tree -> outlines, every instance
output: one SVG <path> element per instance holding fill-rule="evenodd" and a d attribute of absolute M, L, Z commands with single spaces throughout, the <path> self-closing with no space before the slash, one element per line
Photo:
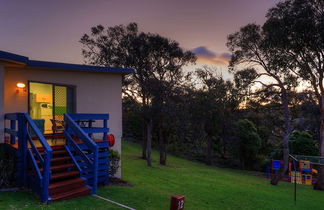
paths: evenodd
<path fill-rule="evenodd" d="M 135 74 L 127 75 L 123 80 L 123 92 L 126 96 L 138 101 L 142 105 L 143 127 L 143 148 L 142 157 L 145 159 L 147 155 L 147 164 L 151 167 L 151 150 L 153 125 L 152 118 L 153 113 L 152 106 L 153 100 L 160 105 L 164 103 L 173 86 L 175 85 L 181 76 L 182 67 L 187 64 L 195 61 L 196 57 L 189 51 L 183 51 L 177 42 L 161 36 L 157 34 L 146 33 L 138 31 L 138 27 L 136 23 L 131 23 L 126 26 L 121 25 L 105 28 L 101 25 L 91 28 L 91 35 L 84 34 L 80 41 L 83 45 L 82 53 L 86 62 L 92 64 L 106 66 L 130 68 L 135 69 Z"/>
<path fill-rule="evenodd" d="M 152 104 L 154 107 L 154 113 L 158 115 L 157 122 L 158 120 L 158 134 L 160 154 L 160 164 L 166 165 L 167 143 L 168 134 L 166 125 L 169 112 L 173 108 L 168 105 L 171 103 L 175 88 L 181 85 L 181 83 L 184 77 L 183 66 L 194 63 L 196 59 L 195 55 L 191 52 L 182 50 L 177 42 L 163 37 L 156 34 L 149 34 L 148 41 L 150 48 L 149 55 L 151 56 L 152 68 L 150 84 L 152 96 Z"/>
<path fill-rule="evenodd" d="M 213 69 L 205 66 L 205 67 L 196 70 L 195 73 L 196 76 L 200 82 L 198 85 L 202 87 L 197 93 L 197 102 L 196 107 L 200 110 L 199 115 L 196 120 L 200 122 L 205 133 L 206 145 L 206 164 L 211 166 L 214 147 L 214 143 L 217 139 L 221 139 L 223 148 L 222 149 L 222 153 L 224 157 L 226 145 L 225 141 L 231 138 L 229 134 L 233 127 L 231 124 L 232 120 L 230 119 L 232 115 L 238 107 L 240 99 L 239 99 L 237 91 L 234 87 L 233 82 L 229 81 L 225 81 L 222 76 L 216 73 L 217 69 Z"/>
<path fill-rule="evenodd" d="M 239 120 L 237 124 L 238 128 L 238 134 L 237 138 L 238 142 L 237 149 L 237 154 L 240 160 L 242 169 L 245 169 L 248 164 L 252 164 L 256 159 L 256 157 L 261 147 L 261 139 L 258 134 L 256 128 L 252 122 L 246 119 L 241 119 L 243 120 Z"/>
<path fill-rule="evenodd" d="M 289 141 L 290 149 L 292 154 L 300 155 L 317 156 L 319 152 L 318 148 L 315 141 L 313 139 L 312 135 L 310 134 L 306 131 L 294 131 L 290 137 Z"/>
<path fill-rule="evenodd" d="M 294 73 L 307 82 L 312 88 L 316 96 L 320 111 L 320 120 L 321 120 L 319 141 L 320 149 L 320 155 L 324 157 L 324 86 L 323 82 L 324 76 L 324 4 L 322 0 L 287 0 L 277 4 L 274 8 L 270 9 L 267 15 L 267 19 L 264 25 L 264 33 L 271 47 L 275 49 L 288 60 L 292 61 L 296 69 Z M 314 189 L 324 190 L 324 167 L 320 167 L 318 181 L 315 186 Z"/>
<path fill-rule="evenodd" d="M 271 184 L 277 184 L 281 177 L 284 175 L 288 168 L 289 152 L 288 142 L 290 134 L 292 130 L 288 96 L 289 91 L 296 85 L 296 79 L 290 71 L 291 67 L 290 62 L 285 59 L 286 58 L 277 53 L 276 49 L 273 49 L 264 35 L 262 28 L 258 25 L 254 24 L 248 24 L 240 29 L 239 31 L 228 36 L 228 40 L 227 45 L 232 54 L 229 66 L 230 71 L 235 73 L 235 81 L 239 89 L 240 88 L 248 88 L 255 84 L 259 84 L 263 87 L 262 91 L 278 91 L 280 94 L 284 119 L 284 131 L 282 135 L 283 141 L 283 154 L 284 166 L 278 176 L 271 180 Z M 260 91 L 256 91 L 254 95 L 260 94 Z M 241 69 L 243 65 L 245 68 Z M 263 82 L 268 80 L 270 82 Z"/>

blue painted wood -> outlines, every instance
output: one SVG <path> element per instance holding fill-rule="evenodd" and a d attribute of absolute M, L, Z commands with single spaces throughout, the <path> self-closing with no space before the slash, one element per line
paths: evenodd
<path fill-rule="evenodd" d="M 35 123 L 30 117 L 27 113 L 24 113 L 23 118 L 25 119 L 24 138 L 24 143 L 28 141 L 31 146 L 31 149 L 38 159 L 43 167 L 41 186 L 39 186 L 40 190 L 39 189 L 40 192 L 41 202 L 47 202 L 49 199 L 48 189 L 50 178 L 51 171 L 50 170 L 50 161 L 52 157 L 52 149 Z M 44 149 L 44 158 L 42 158 L 37 149 L 29 133 L 27 128 L 28 126 L 32 129 L 30 129 L 35 135 L 36 133 L 37 140 L 40 142 Z M 27 149 L 27 144 L 25 146 Z"/>
<path fill-rule="evenodd" d="M 105 133 L 109 132 L 109 128 L 103 128 L 94 127 L 90 128 L 82 128 L 82 129 L 84 132 L 89 134 L 90 132 L 90 134 L 93 133 Z"/>
<path fill-rule="evenodd" d="M 70 147 L 71 145 L 75 152 L 76 151 L 81 157 L 82 155 L 82 159 L 88 161 L 86 162 L 90 165 L 94 164 L 93 163 L 87 156 L 79 147 L 74 141 L 70 135 L 71 134 L 65 133 L 66 138 L 68 141 Z"/>
<path fill-rule="evenodd" d="M 19 183 L 17 184 L 21 187 L 26 187 L 30 188 L 41 197 L 41 201 L 44 202 L 48 201 L 49 198 L 48 193 L 48 188 L 50 177 L 50 161 L 52 154 L 52 150 L 45 139 L 42 133 L 27 113 L 10 113 L 5 115 L 5 119 L 10 121 L 10 129 L 6 128 L 5 131 L 6 133 L 10 134 L 10 143 L 14 144 L 16 140 L 16 137 L 18 137 L 17 164 L 18 177 Z M 28 131 L 27 127 L 30 127 L 30 130 L 34 133 L 44 149 L 45 154 L 43 158 L 40 154 L 33 141 Z M 28 167 L 28 163 L 31 163 L 32 169 L 34 175 L 32 176 L 27 174 Z M 35 159 L 39 160 L 40 165 L 44 168 L 42 174 L 38 165 Z M 32 148 L 28 149 L 28 143 L 29 143 Z M 18 130 L 16 126 L 18 121 Z"/>
<path fill-rule="evenodd" d="M 28 133 L 28 137 L 27 140 L 29 143 L 31 147 L 32 152 L 36 155 L 36 157 L 40 162 L 40 163 L 43 168 L 44 161 L 43 157 L 41 155 L 35 145 L 30 135 Z"/>
<path fill-rule="evenodd" d="M 87 161 L 89 164 L 89 168 L 93 169 L 92 170 L 93 182 L 88 184 L 91 185 L 91 192 L 92 194 L 96 194 L 97 190 L 97 186 L 98 160 L 98 147 L 96 144 L 84 131 L 75 121 L 70 115 L 71 114 L 64 114 L 64 118 L 66 127 L 65 131 L 65 135 L 67 138 L 67 145 L 71 150 L 72 148 L 81 156 L 79 156 L 82 160 L 83 161 Z M 87 150 L 91 152 L 94 156 L 94 157 L 91 162 L 91 160 L 84 153 L 74 141 L 72 137 L 72 135 L 77 135 L 78 138 L 87 146 Z M 76 157 L 76 162 L 79 163 L 79 162 Z M 81 172 L 81 176 L 81 177 L 85 177 L 82 174 Z M 81 170 L 83 170 L 82 167 Z"/>
<path fill-rule="evenodd" d="M 64 130 L 71 135 L 71 136 L 75 134 L 76 135 L 92 150 L 98 149 L 97 148 L 97 146 L 89 137 L 74 121 L 68 114 L 66 114 L 64 115 L 65 123 L 68 129 Z"/>
<path fill-rule="evenodd" d="M 64 146 L 66 150 L 71 158 L 74 164 L 77 168 L 80 173 L 82 172 L 82 170 L 76 160 L 71 152 L 71 151 L 67 145 Z"/>
<path fill-rule="evenodd" d="M 17 120 L 18 118 L 18 113 L 8 113 L 6 114 L 5 115 L 5 119 L 8 120 Z"/>
<path fill-rule="evenodd" d="M 82 177 L 86 179 L 89 186 L 91 186 L 91 191 L 93 194 L 97 192 L 97 184 L 100 182 L 105 182 L 108 180 L 109 166 L 108 150 L 109 146 L 107 141 L 95 143 L 88 135 L 88 132 L 93 133 L 98 132 L 103 134 L 103 139 L 106 139 L 109 131 L 108 124 L 109 114 L 75 114 L 73 118 L 68 115 L 65 115 L 67 144 L 65 147 L 79 171 L 80 171 Z M 52 150 L 45 139 L 42 133 L 27 113 L 15 113 L 11 114 L 6 114 L 6 120 L 11 120 L 10 125 L 10 129 L 6 128 L 5 132 L 18 137 L 17 164 L 18 174 L 20 178 L 17 180 L 22 180 L 20 186 L 28 187 L 40 196 L 42 202 L 46 202 L 50 199 L 48 193 L 48 187 L 51 174 L 50 167 L 50 161 L 52 157 Z M 76 119 L 93 121 L 94 120 L 103 120 L 103 128 L 94 128 L 90 122 L 87 128 L 81 128 L 75 121 Z M 41 156 L 32 139 L 29 131 L 33 133 L 44 148 L 44 157 Z M 27 174 L 28 161 L 30 163 L 35 175 L 33 176 Z M 76 135 L 84 144 L 76 144 L 71 135 Z M 39 167 L 38 161 L 43 168 L 42 173 Z M 28 150 L 27 143 L 31 146 Z M 18 129 L 15 127 L 18 121 Z M 75 151 L 77 155 L 74 154 Z"/>
<path fill-rule="evenodd" d="M 13 136 L 17 136 L 18 135 L 18 131 L 6 128 L 5 129 L 5 133 L 9 134 Z"/>
<path fill-rule="evenodd" d="M 39 180 L 43 179 L 42 178 L 42 176 L 39 168 L 33 154 L 31 150 L 28 150 L 28 158 L 32 164 L 33 171 L 35 172 Z"/>
<path fill-rule="evenodd" d="M 27 140 L 27 121 L 25 117 L 24 113 L 18 113 L 18 131 L 19 135 L 18 142 L 18 150 L 20 151 L 22 159 L 22 163 L 23 162 L 21 171 L 23 178 L 23 186 L 26 187 L 27 187 L 28 184 L 27 179 L 27 168 L 28 170 L 27 161 L 27 147 L 28 149 Z"/>
<path fill-rule="evenodd" d="M 80 113 L 76 113 L 78 114 L 72 113 L 67 114 L 74 120 L 76 121 L 77 120 L 108 120 L 109 118 L 109 114 L 96 114 Z"/>
<path fill-rule="evenodd" d="M 16 113 L 12 113 L 8 114 L 5 114 L 5 118 L 3 119 L 11 121 L 10 122 L 10 128 L 6 128 L 4 129 L 5 133 L 10 135 L 10 144 L 15 144 L 16 142 L 16 137 L 18 136 L 18 132 L 16 128 L 17 118 L 18 120 L 18 114 Z"/>
<path fill-rule="evenodd" d="M 108 128 L 108 119 L 109 118 L 103 120 L 103 126 L 104 128 Z M 109 131 L 109 130 L 105 132 L 103 132 L 103 140 L 106 141 L 107 141 L 107 134 Z"/>
<path fill-rule="evenodd" d="M 36 135 L 37 136 L 39 141 L 47 152 L 52 152 L 52 148 L 50 146 L 47 142 L 42 133 L 35 123 L 26 112 L 24 115 L 27 121 L 29 126 L 30 126 L 32 130 Z"/>
<path fill-rule="evenodd" d="M 16 140 L 16 134 L 17 136 L 16 127 L 16 120 L 10 120 L 10 129 L 15 132 L 15 134 L 11 134 L 10 137 L 10 144 L 15 144 Z"/>
<path fill-rule="evenodd" d="M 51 171 L 50 170 L 50 161 L 52 157 L 52 151 L 49 151 L 45 150 L 44 162 L 43 175 L 43 180 L 42 185 L 43 183 L 43 188 L 42 192 L 41 201 L 44 202 L 48 201 L 49 197 L 48 186 L 49 186 L 50 176 Z"/>

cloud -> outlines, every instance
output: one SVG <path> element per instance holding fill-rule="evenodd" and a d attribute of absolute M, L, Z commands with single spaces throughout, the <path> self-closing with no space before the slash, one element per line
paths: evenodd
<path fill-rule="evenodd" d="M 197 60 L 198 63 L 211 64 L 219 66 L 227 66 L 231 58 L 231 54 L 229 53 L 223 53 L 219 54 L 208 49 L 208 48 L 204 46 L 200 46 L 198 47 L 193 49 L 192 52 L 195 53 L 198 59 Z"/>
<path fill-rule="evenodd" d="M 215 57 L 216 55 L 215 53 L 209 50 L 204 46 L 200 46 L 196 48 L 191 51 L 196 54 L 197 57 Z"/>
<path fill-rule="evenodd" d="M 231 57 L 231 54 L 229 53 L 222 53 L 221 56 L 222 57 L 226 59 L 229 59 L 230 61 Z"/>

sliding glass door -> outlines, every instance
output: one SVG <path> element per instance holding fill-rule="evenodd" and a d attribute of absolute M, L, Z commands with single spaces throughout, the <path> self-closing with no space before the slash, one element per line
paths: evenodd
<path fill-rule="evenodd" d="M 29 82 L 29 113 L 31 117 L 43 131 L 45 134 L 49 134 L 53 133 L 53 124 L 56 121 L 64 121 L 64 116 L 63 118 L 64 113 L 73 113 L 75 105 L 74 100 L 74 91 L 73 87 L 69 86 L 60 85 L 44 83 L 34 82 Z"/>

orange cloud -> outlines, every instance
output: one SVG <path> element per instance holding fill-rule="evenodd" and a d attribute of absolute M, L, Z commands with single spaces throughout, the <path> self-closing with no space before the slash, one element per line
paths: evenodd
<path fill-rule="evenodd" d="M 228 66 L 229 60 L 231 59 L 231 55 L 229 53 L 225 53 L 219 54 L 212 51 L 203 46 L 201 46 L 192 50 L 193 53 L 195 53 L 198 59 L 197 60 L 198 63 L 206 64 L 210 64 L 220 66 Z"/>

